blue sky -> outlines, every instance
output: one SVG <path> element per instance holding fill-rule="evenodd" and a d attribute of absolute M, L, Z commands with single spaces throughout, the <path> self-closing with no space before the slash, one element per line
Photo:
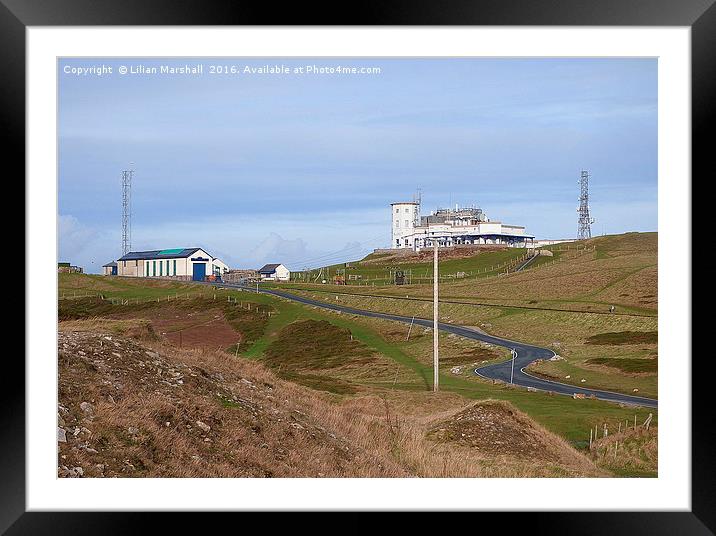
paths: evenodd
<path fill-rule="evenodd" d="M 422 188 L 423 214 L 440 206 L 477 204 L 493 219 L 524 226 L 539 238 L 575 237 L 579 170 L 590 169 L 593 234 L 657 230 L 657 60 L 651 59 L 216 59 L 59 59 L 59 257 L 93 272 L 121 254 L 120 172 L 134 161 L 132 249 L 202 246 L 234 267 L 257 267 L 266 262 L 282 262 L 292 269 L 355 258 L 390 242 L 390 202 L 411 199 L 417 187 Z M 207 72 L 211 64 L 243 66 L 283 65 L 292 68 L 308 65 L 381 67 L 381 74 L 246 74 L 212 75 Z M 203 63 L 204 75 L 121 75 L 119 66 L 193 65 Z M 112 66 L 113 74 L 83 76 L 64 72 L 66 68 L 102 65 Z"/>

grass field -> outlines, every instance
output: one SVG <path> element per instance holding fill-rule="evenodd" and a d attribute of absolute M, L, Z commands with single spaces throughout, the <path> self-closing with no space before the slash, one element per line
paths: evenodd
<path fill-rule="evenodd" d="M 184 299 L 186 304 L 231 303 L 233 307 L 261 314 L 260 326 L 254 326 L 250 344 L 239 348 L 239 356 L 264 362 L 279 375 L 300 375 L 300 383 L 343 396 L 377 394 L 387 397 L 391 392 L 412 393 L 429 398 L 432 379 L 430 331 L 413 329 L 408 340 L 408 326 L 392 322 L 329 312 L 266 295 L 234 290 L 215 290 L 205 286 L 131 280 L 72 274 L 71 280 L 65 281 L 62 273 L 59 287 L 66 292 L 102 292 L 108 298 L 118 297 L 129 301 L 129 305 L 115 305 L 114 312 L 98 311 L 103 315 L 136 309 L 138 314 L 150 305 L 132 304 L 131 299 L 164 306 Z M 588 444 L 590 428 L 606 423 L 610 426 L 635 417 L 642 423 L 650 411 L 642 409 L 636 410 L 594 400 L 575 401 L 570 398 L 526 391 L 481 380 L 467 373 L 466 366 L 509 357 L 504 349 L 445 335 L 441 341 L 441 389 L 447 393 L 454 393 L 467 400 L 501 400 L 510 403 L 546 428 L 581 448 Z M 455 306 L 454 310 L 443 311 L 443 319 L 473 325 L 485 324 L 510 329 L 509 320 L 515 316 L 542 313 L 491 307 Z M 340 362 L 331 368 L 319 363 L 283 363 L 283 356 L 300 335 L 304 345 L 312 348 L 312 352 L 329 357 L 337 336 L 345 343 L 360 348 L 356 356 L 352 351 L 336 357 Z M 624 331 L 608 322 L 616 322 L 617 318 L 601 315 L 597 324 L 585 335 Z M 84 300 L 60 299 L 60 312 L 75 308 Z M 628 330 L 641 331 L 642 327 L 631 325 Z M 604 345 L 589 345 L 590 348 L 605 349 Z M 477 319 L 473 313 L 476 309 L 480 311 Z M 552 313 L 571 316 L 576 313 Z M 552 325 L 563 320 L 551 319 Z M 656 320 L 638 318 L 639 322 Z M 288 368 L 279 373 L 277 367 Z M 541 332 L 536 329 L 529 337 Z"/>
<path fill-rule="evenodd" d="M 372 254 L 358 261 L 337 264 L 304 272 L 292 272 L 292 281 L 304 283 L 319 282 L 323 279 L 332 284 L 335 276 L 345 276 L 349 287 L 372 287 L 392 284 L 391 272 L 400 270 L 404 272 L 407 280 L 416 284 L 431 284 L 433 275 L 432 252 L 426 251 L 417 256 L 392 256 L 388 254 Z M 524 257 L 526 250 L 522 248 L 510 248 L 502 250 L 471 252 L 452 252 L 453 257 L 445 258 L 441 264 L 441 281 L 472 280 L 496 275 L 505 271 L 516 264 L 520 258 Z"/>
<path fill-rule="evenodd" d="M 555 256 L 538 258 L 524 271 L 497 276 L 495 271 L 461 279 L 448 277 L 441 281 L 441 297 L 445 300 L 467 301 L 486 304 L 549 309 L 606 312 L 614 305 L 617 313 L 624 313 L 654 316 L 658 313 L 657 279 L 657 233 L 629 233 L 599 237 L 584 241 L 546 246 Z M 281 288 L 387 295 L 430 299 L 432 295 L 431 279 L 422 280 L 422 284 L 397 286 L 385 284 L 385 277 L 380 283 L 357 285 L 350 281 L 348 285 L 282 284 Z M 478 263 L 485 269 L 498 264 L 505 259 L 499 256 L 509 252 L 483 252 L 471 258 L 441 261 L 441 273 L 448 274 L 457 272 L 454 263 L 462 263 L 462 271 L 470 273 L 465 264 Z M 364 261 L 355 264 L 355 270 L 361 270 L 369 255 Z M 514 258 L 519 257 L 521 250 L 512 250 Z M 381 266 L 381 270 L 387 270 L 389 266 Z M 379 269 L 370 264 L 372 270 Z M 432 274 L 431 267 L 426 268 Z"/>

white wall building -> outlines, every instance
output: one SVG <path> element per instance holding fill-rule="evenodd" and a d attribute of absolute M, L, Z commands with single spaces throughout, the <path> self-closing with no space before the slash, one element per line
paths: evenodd
<path fill-rule="evenodd" d="M 512 247 L 527 247 L 535 237 L 525 233 L 525 227 L 489 220 L 481 209 L 475 207 L 448 209 L 439 209 L 428 216 L 420 216 L 420 202 L 400 202 L 391 204 L 391 249 L 411 249 L 417 251 L 425 247 L 432 247 L 433 240 L 437 241 L 440 247 L 446 247 L 465 244 L 470 245 L 487 244 L 504 245 Z"/>
<path fill-rule="evenodd" d="M 262 281 L 290 281 L 290 271 L 282 264 L 266 264 L 257 271 Z"/>
<path fill-rule="evenodd" d="M 116 261 L 117 267 L 117 275 L 133 277 L 154 277 L 187 280 L 203 281 L 208 275 L 222 275 L 229 270 L 228 266 L 220 260 L 212 256 L 201 248 L 176 248 L 171 249 L 131 252 L 125 255 Z"/>

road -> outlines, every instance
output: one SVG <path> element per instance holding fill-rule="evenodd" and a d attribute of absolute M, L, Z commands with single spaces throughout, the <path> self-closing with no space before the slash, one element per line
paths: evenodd
<path fill-rule="evenodd" d="M 565 395 L 572 396 L 576 393 L 606 401 L 623 404 L 657 408 L 658 400 L 648 398 L 600 390 L 590 389 L 552 381 L 530 375 L 523 370 L 532 362 L 538 359 L 548 359 L 556 355 L 552 350 L 490 335 L 479 330 L 453 324 L 440 322 L 438 326 L 441 331 L 452 333 L 468 339 L 477 340 L 515 350 L 513 383 L 518 386 Z M 413 321 L 412 317 L 363 310 L 311 299 L 278 290 L 260 289 L 259 292 L 280 297 L 301 303 L 344 313 L 408 323 Z M 499 380 L 509 383 L 513 364 L 509 359 L 508 361 L 476 368 L 473 373 L 486 379 Z M 414 324 L 430 328 L 433 326 L 433 320 L 415 317 Z M 241 288 L 246 291 L 256 292 L 256 289 L 235 284 L 224 284 L 220 286 Z"/>

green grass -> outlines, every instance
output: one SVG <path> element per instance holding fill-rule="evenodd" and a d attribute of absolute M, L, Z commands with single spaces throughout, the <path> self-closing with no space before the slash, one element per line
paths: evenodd
<path fill-rule="evenodd" d="M 619 332 L 610 332 L 593 335 L 587 338 L 585 344 L 598 345 L 651 344 L 658 344 L 658 331 L 641 332 L 631 331 L 621 331 Z"/>
<path fill-rule="evenodd" d="M 241 343 L 244 347 L 248 347 L 263 336 L 267 324 L 270 317 L 267 312 L 274 313 L 273 308 L 264 305 L 263 310 L 259 311 L 255 308 L 253 310 L 244 308 L 235 303 L 222 302 L 223 306 L 224 317 L 232 328 L 243 335 Z M 236 352 L 236 348 L 234 344 L 228 351 Z"/>
<path fill-rule="evenodd" d="M 636 373 L 657 373 L 658 361 L 655 359 L 618 358 L 592 358 L 586 360 L 587 363 L 592 364 L 603 365 L 616 368 L 625 372 Z"/>
<path fill-rule="evenodd" d="M 139 300 L 148 300 L 170 296 L 201 295 L 209 291 L 208 287 L 185 282 L 139 278 L 130 278 L 74 273 L 59 273 L 58 278 L 58 297 L 63 298 L 71 298 L 75 295 L 89 294 L 102 295 L 111 298 Z"/>
<path fill-rule="evenodd" d="M 350 276 L 360 277 L 360 279 L 348 280 L 346 286 L 370 286 L 391 284 L 391 270 L 403 270 L 414 284 L 431 284 L 433 275 L 433 265 L 432 260 L 420 262 L 411 261 L 410 257 L 394 257 L 389 254 L 371 254 L 362 260 L 332 265 L 324 268 L 323 277 L 329 282 L 333 281 L 333 276 L 344 273 Z M 458 278 L 458 274 L 463 273 L 460 279 L 480 278 L 506 271 L 504 265 L 516 262 L 527 251 L 523 248 L 510 248 L 502 251 L 482 251 L 469 257 L 442 260 L 440 264 L 441 279 L 448 280 Z M 319 270 L 312 270 L 304 275 L 310 281 L 314 281 L 319 274 Z M 302 280 L 304 272 L 296 272 L 292 274 L 292 282 Z"/>

